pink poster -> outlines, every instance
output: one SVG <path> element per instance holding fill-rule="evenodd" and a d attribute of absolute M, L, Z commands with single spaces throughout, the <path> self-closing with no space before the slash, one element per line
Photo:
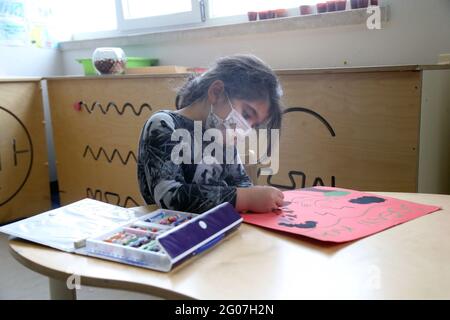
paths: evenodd
<path fill-rule="evenodd" d="M 439 210 L 439 207 L 419 204 L 383 196 L 339 188 L 323 187 L 314 187 L 312 188 L 302 189 L 284 192 L 284 206 L 279 210 L 275 212 L 259 214 L 242 214 L 245 222 L 251 224 L 277 230 L 301 235 L 323 241 L 339 243 L 355 240 L 374 234 L 394 226 Z"/>

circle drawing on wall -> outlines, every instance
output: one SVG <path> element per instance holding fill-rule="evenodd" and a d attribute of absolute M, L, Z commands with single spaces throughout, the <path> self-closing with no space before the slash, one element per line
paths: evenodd
<path fill-rule="evenodd" d="M 31 172 L 33 160 L 33 149 L 31 137 L 27 129 L 21 120 L 15 114 L 0 105 L 0 206 L 2 206 L 15 197 L 22 189 L 26 183 Z"/>

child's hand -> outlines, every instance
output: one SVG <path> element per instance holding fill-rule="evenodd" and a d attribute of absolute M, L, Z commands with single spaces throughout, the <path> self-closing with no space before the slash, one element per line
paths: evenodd
<path fill-rule="evenodd" d="M 268 186 L 256 186 L 248 188 L 238 188 L 237 191 L 236 209 L 241 212 L 243 211 L 247 211 L 263 213 L 270 212 L 277 209 L 283 205 L 283 200 L 284 196 L 282 192 L 276 188 Z"/>

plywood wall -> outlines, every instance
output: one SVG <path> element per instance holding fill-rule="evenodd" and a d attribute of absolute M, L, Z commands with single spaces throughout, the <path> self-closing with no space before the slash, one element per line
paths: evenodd
<path fill-rule="evenodd" d="M 155 112 L 162 109 L 174 109 L 176 90 L 184 81 L 183 77 L 170 77 L 130 78 L 48 80 L 48 84 L 57 166 L 58 179 L 62 205 L 87 197 L 122 206 L 131 207 L 144 204 L 139 191 L 136 172 L 138 143 L 141 130 L 147 119 Z M 81 102 L 81 109 L 77 109 Z"/>
<path fill-rule="evenodd" d="M 284 120 L 280 146 L 280 169 L 278 174 L 270 178 L 260 176 L 260 183 L 289 188 L 319 185 L 335 186 L 362 190 L 412 192 L 417 192 L 421 83 L 420 72 L 410 71 L 406 72 L 377 72 L 318 74 L 281 75 L 285 93 L 284 103 L 287 109 Z"/>
<path fill-rule="evenodd" d="M 373 190 L 415 192 L 417 188 L 418 150 L 421 87 L 420 72 L 375 72 L 319 74 L 280 74 L 285 93 L 284 102 L 287 109 L 281 134 L 280 153 L 280 172 L 271 178 L 260 176 L 259 183 L 288 188 L 325 184 L 364 190 Z M 56 151 L 58 179 L 61 191 L 62 205 L 85 197 L 89 197 L 126 207 L 143 205 L 136 177 L 136 159 L 139 135 L 144 122 L 156 111 L 162 109 L 173 109 L 176 88 L 184 82 L 184 77 L 170 75 L 155 77 L 53 79 L 48 81 L 48 86 Z M 82 101 L 80 110 L 76 109 Z"/>
<path fill-rule="evenodd" d="M 40 82 L 36 81 L 18 81 L 12 82 L 0 81 L 0 214 L 0 223 L 8 222 L 16 219 L 26 217 L 51 209 L 47 159 L 47 149 L 45 139 L 45 129 Z"/>

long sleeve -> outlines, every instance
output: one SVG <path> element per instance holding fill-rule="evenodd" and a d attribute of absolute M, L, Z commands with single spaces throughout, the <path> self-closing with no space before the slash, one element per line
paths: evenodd
<path fill-rule="evenodd" d="M 236 149 L 235 154 L 235 164 L 228 165 L 229 179 L 226 180 L 229 185 L 233 185 L 237 187 L 243 188 L 252 187 L 253 185 L 252 181 L 251 180 L 247 174 L 238 154 Z"/>
<path fill-rule="evenodd" d="M 196 183 L 187 183 L 185 175 L 182 166 L 174 163 L 171 159 L 171 155 L 173 148 L 180 142 L 176 141 L 172 141 L 171 137 L 176 127 L 174 119 L 170 114 L 163 112 L 158 112 L 151 117 L 146 123 L 142 131 L 139 144 L 138 161 L 138 178 L 142 196 L 147 204 L 155 203 L 161 207 L 174 210 L 185 211 L 199 213 L 206 211 L 224 202 L 228 202 L 235 206 L 236 198 L 236 186 L 229 185 L 225 183 L 217 185 Z"/>

